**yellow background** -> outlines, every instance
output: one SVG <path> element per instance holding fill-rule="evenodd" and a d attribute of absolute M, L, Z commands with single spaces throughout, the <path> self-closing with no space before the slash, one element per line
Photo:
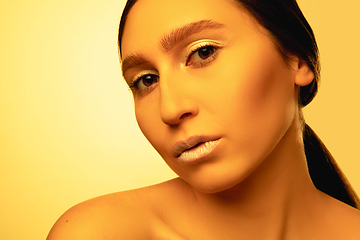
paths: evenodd
<path fill-rule="evenodd" d="M 66 209 L 83 200 L 107 193 L 134 188 L 159 182 L 175 176 L 146 141 L 136 126 L 131 95 L 121 78 L 117 54 L 117 27 L 125 0 L 1 0 L 0 7 L 0 181 L 0 240 L 44 239 L 54 222 Z M 358 193 L 360 193 L 360 154 L 358 145 L 360 133 L 359 94 L 360 82 L 359 73 L 360 53 L 359 18 L 358 11 L 360 4 L 355 0 L 332 1 L 324 0 L 298 0 L 314 30 L 320 47 L 322 64 L 322 83 L 319 94 L 313 103 L 305 109 L 305 118 L 320 136 L 333 154 Z"/>

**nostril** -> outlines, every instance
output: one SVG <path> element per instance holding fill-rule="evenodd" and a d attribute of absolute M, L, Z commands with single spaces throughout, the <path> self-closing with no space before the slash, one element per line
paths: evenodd
<path fill-rule="evenodd" d="M 183 96 L 180 96 L 176 94 L 169 94 L 172 92 L 167 91 L 166 93 L 162 92 L 159 105 L 160 115 L 161 119 L 165 124 L 170 125 L 179 125 L 183 121 L 193 117 L 197 115 L 199 110 L 196 102 L 192 99 L 188 99 Z"/>
<path fill-rule="evenodd" d="M 191 113 L 185 113 L 179 118 L 182 119 L 186 117 L 191 115 Z"/>

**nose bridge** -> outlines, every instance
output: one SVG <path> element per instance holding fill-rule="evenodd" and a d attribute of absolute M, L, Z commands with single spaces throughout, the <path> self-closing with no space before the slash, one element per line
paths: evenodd
<path fill-rule="evenodd" d="M 188 82 L 185 78 L 184 74 L 179 73 L 175 74 L 171 74 L 163 75 L 160 79 L 159 85 L 160 89 L 160 112 L 161 118 L 163 122 L 169 125 L 176 125 L 180 123 L 186 118 L 197 115 L 198 111 L 198 107 L 196 103 Z"/>

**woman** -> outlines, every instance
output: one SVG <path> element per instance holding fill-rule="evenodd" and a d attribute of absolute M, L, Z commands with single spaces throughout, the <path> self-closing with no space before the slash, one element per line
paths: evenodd
<path fill-rule="evenodd" d="M 59 239 L 360 239 L 360 216 L 358 199 L 322 143 L 304 122 L 301 110 L 316 94 L 319 75 L 319 67 L 316 43 L 312 32 L 295 1 L 175 0 L 135 0 L 127 2 L 120 25 L 119 38 L 120 54 L 124 78 L 133 91 L 137 121 L 143 133 L 172 169 L 178 174 L 179 178 L 157 185 L 126 192 L 112 194 L 87 201 L 68 210 L 57 222 L 49 234 L 48 240 Z"/>

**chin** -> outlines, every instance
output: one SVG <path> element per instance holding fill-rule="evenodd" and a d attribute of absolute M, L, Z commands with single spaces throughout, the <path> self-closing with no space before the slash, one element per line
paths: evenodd
<path fill-rule="evenodd" d="M 227 173 L 225 174 L 219 174 L 219 171 L 214 174 L 209 174 L 206 176 L 199 176 L 184 180 L 185 181 L 189 184 L 197 191 L 206 194 L 215 194 L 225 192 L 239 187 L 243 181 L 247 179 L 248 174 L 241 174 L 241 172 L 237 172 L 232 174 Z"/>

